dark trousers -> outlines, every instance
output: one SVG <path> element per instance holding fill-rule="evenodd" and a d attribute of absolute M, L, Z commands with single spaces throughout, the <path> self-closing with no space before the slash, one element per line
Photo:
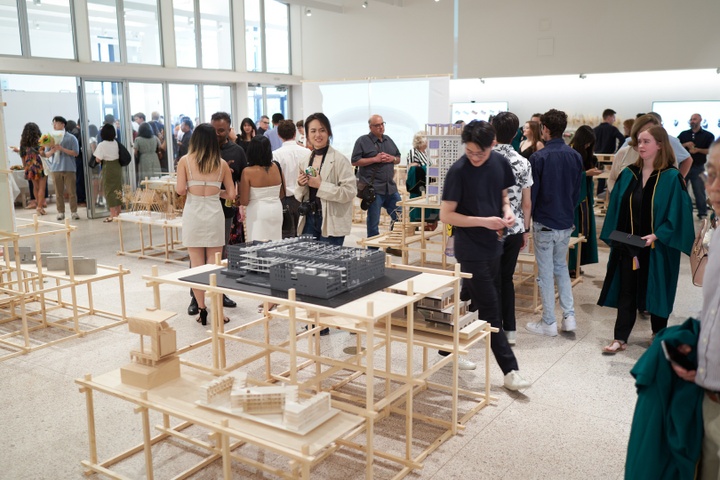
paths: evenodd
<path fill-rule="evenodd" d="M 300 202 L 293 196 L 286 196 L 283 202 L 284 208 L 287 208 L 289 215 L 283 219 L 282 234 L 282 238 L 298 237 L 297 227 L 299 222 L 299 216 L 298 209 Z"/>
<path fill-rule="evenodd" d="M 331 244 L 331 245 L 342 246 L 344 242 L 344 236 L 334 236 L 322 237 L 322 224 L 323 220 L 322 213 L 317 212 L 315 213 L 311 213 L 306 216 L 306 219 L 302 234 L 307 235 L 312 235 L 317 240 Z"/>
<path fill-rule="evenodd" d="M 614 338 L 623 342 L 627 342 L 636 320 L 637 311 L 639 307 L 638 302 L 638 285 L 642 280 L 641 275 L 647 276 L 649 255 L 645 255 L 640 260 L 640 269 L 633 271 L 633 257 L 628 254 L 621 254 L 618 267 L 620 275 L 620 290 L 618 300 L 618 309 L 616 321 L 614 329 Z M 651 313 L 651 324 L 652 332 L 656 333 L 667 326 L 668 318 L 661 317 Z M 640 308 L 645 308 L 641 304 Z"/>
<path fill-rule="evenodd" d="M 78 203 L 86 203 L 85 173 L 84 162 L 83 154 L 76 157 L 76 183 L 77 199 Z"/>
<path fill-rule="evenodd" d="M 504 375 L 514 370 L 519 370 L 516 358 L 507 340 L 500 317 L 500 274 L 501 258 L 489 259 L 491 260 L 468 262 L 462 262 L 461 267 L 462 272 L 473 274 L 472 278 L 464 279 L 463 286 L 470 294 L 473 309 L 477 309 L 479 318 L 486 321 L 493 327 L 498 328 L 500 332 L 491 334 L 491 350 Z M 440 351 L 441 356 L 449 353 Z"/>
<path fill-rule="evenodd" d="M 523 243 L 523 233 L 518 233 L 505 238 L 503 246 L 503 253 L 500 260 L 501 280 L 500 294 L 501 302 L 501 310 L 500 310 L 503 328 L 506 331 L 516 331 L 515 302 L 515 292 L 513 278 L 519 253 Z"/>

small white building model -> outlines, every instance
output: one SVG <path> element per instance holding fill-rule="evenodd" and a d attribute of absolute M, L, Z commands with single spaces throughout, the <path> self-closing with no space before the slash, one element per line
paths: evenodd
<path fill-rule="evenodd" d="M 301 430 L 318 419 L 324 417 L 331 410 L 331 398 L 329 392 L 321 392 L 314 396 L 301 402 L 286 402 L 283 412 L 283 424 L 290 428 L 297 430 Z"/>
<path fill-rule="evenodd" d="M 267 387 L 254 387 L 233 389 L 231 396 L 231 409 L 250 414 L 264 414 L 283 413 L 285 406 L 287 402 L 297 402 L 298 396 L 298 390 L 297 386 L 271 386 Z"/>

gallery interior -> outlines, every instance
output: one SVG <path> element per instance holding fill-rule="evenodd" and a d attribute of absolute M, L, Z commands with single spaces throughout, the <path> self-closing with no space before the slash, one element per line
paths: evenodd
<path fill-rule="evenodd" d="M 617 310 L 597 305 L 611 249 L 599 240 L 598 262 L 585 265 L 571 279 L 578 329 L 552 337 L 536 336 L 519 327 L 513 350 L 530 388 L 513 392 L 503 387 L 503 375 L 490 351 L 491 326 L 459 299 L 463 275 L 450 249 L 448 230 L 424 217 L 441 202 L 438 196 L 408 200 L 406 159 L 417 131 L 462 148 L 456 121 L 484 120 L 501 111 L 515 112 L 522 126 L 533 114 L 555 108 L 568 113 L 567 140 L 580 125 L 598 126 L 605 108 L 615 110 L 617 127 L 641 113 L 658 112 L 671 137 L 687 129 L 691 114 L 702 113 L 704 128 L 720 138 L 720 3 L 703 0 L 684 3 L 612 0 L 592 7 L 560 1 L 487 2 L 463 0 L 0 0 L 0 321 L 0 400 L 3 404 L 2 478 L 194 478 L 431 479 L 622 478 L 637 395 L 631 369 L 653 341 L 649 317 L 640 315 L 625 350 L 609 357 L 600 351 L 612 336 Z M 332 147 L 350 159 L 357 138 L 367 134 L 370 115 L 379 114 L 402 156 L 394 174 L 403 198 L 397 223 L 382 214 L 379 238 L 366 239 L 366 213 L 355 198 L 351 231 L 340 250 L 289 240 L 276 248 L 288 255 L 265 269 L 262 248 L 233 248 L 226 266 L 220 260 L 191 270 L 182 238 L 182 203 L 174 190 L 177 129 L 186 117 L 196 125 L 209 122 L 214 112 L 227 112 L 237 132 L 242 119 L 280 113 L 296 122 L 323 111 L 332 123 Z M 17 148 L 28 121 L 50 135 L 56 115 L 77 123 L 86 199 L 76 208 L 80 218 L 57 220 L 56 185 L 49 184 L 47 215 L 37 215 Z M 93 132 L 111 117 L 121 142 L 131 150 L 139 112 L 163 125 L 168 137 L 161 176 L 141 179 L 135 160 L 122 171 L 123 213 L 111 222 L 99 175 L 87 166 Z M 536 262 L 530 248 L 523 250 L 515 272 L 517 325 L 540 320 Z M 688 257 L 683 254 L 670 326 L 699 315 L 703 290 L 694 285 Z M 191 285 L 207 288 L 210 317 L 206 326 L 187 313 Z M 300 279 L 321 278 L 328 287 L 318 295 Z M 601 196 L 595 210 L 598 234 L 602 228 L 606 206 Z M 365 269 L 352 287 L 344 274 L 362 264 Z M 458 357 L 477 363 L 475 370 L 460 370 Z M 585 241 L 573 242 L 567 256 L 579 255 Z M 220 313 L 224 294 L 237 304 Z M 410 209 L 424 212 L 412 222 Z"/>

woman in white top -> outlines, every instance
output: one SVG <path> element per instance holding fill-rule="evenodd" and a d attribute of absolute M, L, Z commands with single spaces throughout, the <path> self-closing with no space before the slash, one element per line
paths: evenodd
<path fill-rule="evenodd" d="M 115 127 L 111 124 L 105 124 L 101 129 L 100 133 L 101 141 L 95 149 L 94 153 L 97 163 L 102 165 L 102 183 L 107 206 L 110 212 L 110 217 L 106 218 L 104 222 L 112 222 L 115 217 L 119 216 L 121 210 L 122 198 L 122 168 L 119 162 L 119 147 L 116 139 L 116 132 Z"/>
<path fill-rule="evenodd" d="M 282 238 L 283 209 L 281 199 L 285 199 L 285 192 L 282 175 L 279 167 L 273 160 L 273 156 L 269 140 L 264 136 L 255 136 L 249 143 L 247 151 L 248 165 L 243 171 L 240 182 L 240 205 L 246 206 L 246 224 L 247 242 L 257 241 L 278 240 Z"/>
<path fill-rule="evenodd" d="M 188 154 L 181 158 L 177 167 L 177 179 L 176 190 L 179 195 L 188 195 L 182 214 L 182 243 L 187 247 L 190 258 L 191 268 L 214 262 L 215 254 L 221 252 L 225 243 L 225 220 L 220 199 L 234 199 L 236 194 L 231 170 L 226 161 L 222 160 L 215 130 L 210 124 L 200 124 L 195 128 L 190 139 Z M 204 289 L 193 289 L 199 310 L 198 322 L 206 326 L 208 313 L 204 299 Z M 220 313 L 226 322 L 230 321 Z M 225 190 L 221 190 L 221 186 L 225 186 Z"/>

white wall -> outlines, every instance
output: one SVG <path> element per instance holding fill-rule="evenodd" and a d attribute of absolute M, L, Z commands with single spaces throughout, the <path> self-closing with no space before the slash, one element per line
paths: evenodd
<path fill-rule="evenodd" d="M 458 78 L 498 77 L 532 75 L 708 68 L 720 68 L 720 1 L 714 0 L 577 0 L 524 0 L 500 1 L 459 0 L 459 45 Z M 343 14 L 313 10 L 312 17 L 302 17 L 302 77 L 313 80 L 329 80 L 453 73 L 453 0 L 403 0 L 403 7 L 395 7 L 371 0 L 369 9 L 362 9 L 359 2 L 347 3 Z"/>

